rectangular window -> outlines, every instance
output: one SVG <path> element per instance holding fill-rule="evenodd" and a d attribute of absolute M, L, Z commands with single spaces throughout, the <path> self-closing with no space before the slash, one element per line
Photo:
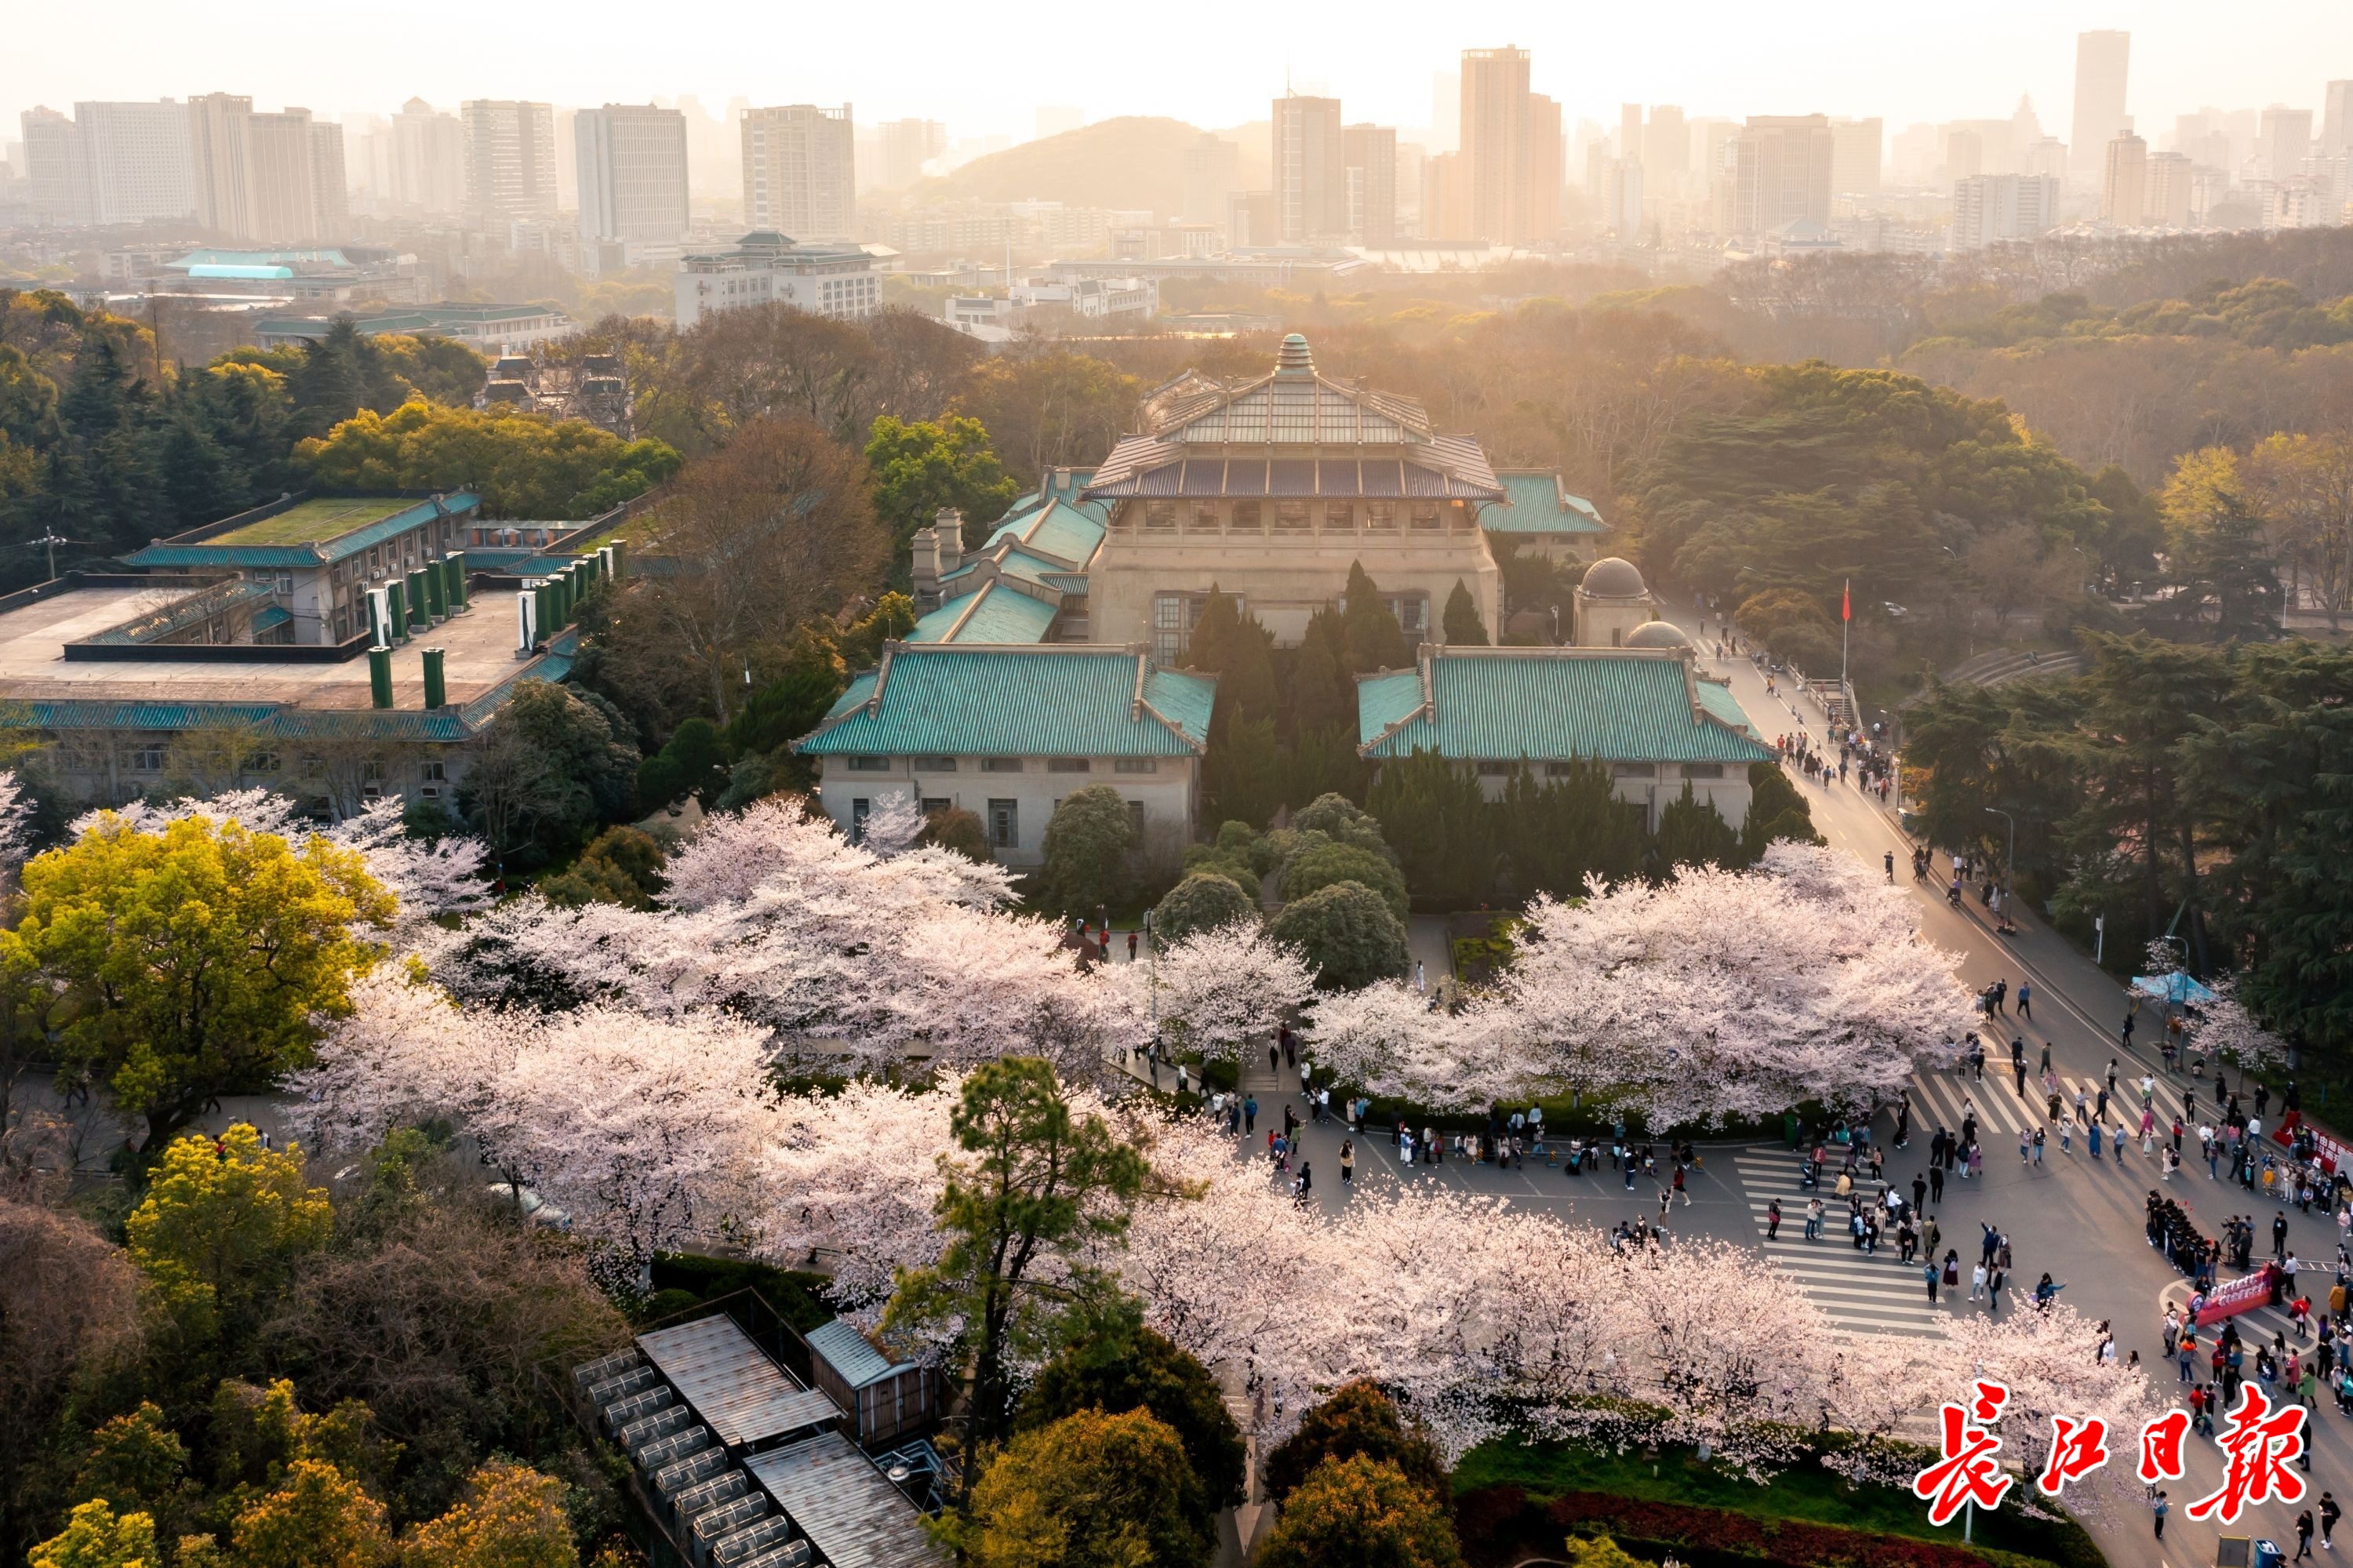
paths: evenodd
<path fill-rule="evenodd" d="M 1193 503 L 1189 526 L 1196 532 L 1215 533 L 1219 531 L 1220 524 L 1217 503 L 1208 501 L 1198 501 Z"/>
<path fill-rule="evenodd" d="M 1166 666 L 1174 666 L 1181 662 L 1186 649 L 1187 630 L 1186 596 L 1173 593 L 1155 594 L 1153 614 L 1153 644 L 1155 662 Z"/>
<path fill-rule="evenodd" d="M 1153 774 L 1157 772 L 1158 761 L 1157 758 L 1123 758 L 1115 760 L 1115 772 L 1122 774 Z"/>
<path fill-rule="evenodd" d="M 888 771 L 890 765 L 889 759 L 881 757 L 864 757 L 853 756 L 845 759 L 849 771 L 871 772 Z"/>
<path fill-rule="evenodd" d="M 927 816 L 948 810 L 952 808 L 953 801 L 946 798 L 924 798 L 921 803 L 921 811 Z"/>
<path fill-rule="evenodd" d="M 1436 530 L 1441 527 L 1441 524 L 1439 503 L 1432 501 L 1415 501 L 1409 503 L 1409 520 L 1411 528 L 1419 530 Z"/>
<path fill-rule="evenodd" d="M 1324 524 L 1325 529 L 1335 531 L 1353 531 L 1356 524 L 1354 504 L 1346 502 L 1331 502 L 1324 504 Z"/>
<path fill-rule="evenodd" d="M 851 802 L 850 842 L 855 843 L 862 842 L 866 823 L 871 811 L 871 800 L 864 798 L 854 798 Z"/>
<path fill-rule="evenodd" d="M 1091 759 L 1082 758 L 1052 758 L 1048 760 L 1048 772 L 1059 774 L 1084 774 L 1091 771 Z"/>
<path fill-rule="evenodd" d="M 131 770 L 137 772 L 161 772 L 164 765 L 164 748 L 159 745 L 142 745 L 132 748 L 130 760 Z"/>
<path fill-rule="evenodd" d="M 937 772 L 956 770 L 956 759 L 951 756 L 917 756 L 909 758 L 911 768 L 918 771 Z"/>
<path fill-rule="evenodd" d="M 427 784 L 420 787 L 418 793 L 420 798 L 427 800 L 438 800 L 441 796 L 442 790 L 440 786 Z"/>
<path fill-rule="evenodd" d="M 1024 771 L 1024 759 L 1019 758 L 988 758 L 982 760 L 982 770 L 986 773 L 1018 773 Z"/>
<path fill-rule="evenodd" d="M 384 764 L 378 759 L 366 759 L 362 762 L 362 778 L 364 781 L 381 781 L 384 777 Z"/>
<path fill-rule="evenodd" d="M 1005 799 L 993 799 L 988 801 L 987 829 L 991 844 L 997 849 L 1019 848 L 1018 800 Z"/>
<path fill-rule="evenodd" d="M 1725 775 L 1723 764 L 1690 763 L 1683 766 L 1683 777 L 1694 779 L 1720 779 Z"/>
<path fill-rule="evenodd" d="M 1488 759 L 1479 761 L 1476 766 L 1478 774 L 1483 778 L 1509 778 L 1514 770 L 1516 764 L 1507 761 Z"/>
<path fill-rule="evenodd" d="M 447 778 L 446 764 L 440 761 L 427 761 L 420 764 L 420 775 L 423 779 L 429 782 L 445 782 Z"/>
<path fill-rule="evenodd" d="M 249 755 L 245 760 L 244 768 L 247 772 L 263 774 L 275 774 L 280 771 L 281 762 L 278 753 L 264 751 Z"/>
<path fill-rule="evenodd" d="M 1620 762 L 1613 766 L 1614 776 L 1620 779 L 1654 779 L 1657 775 L 1657 765 L 1653 763 Z"/>
<path fill-rule="evenodd" d="M 1280 500 L 1275 503 L 1274 530 L 1279 533 L 1303 532 L 1309 528 L 1309 514 L 1308 503 L 1303 500 Z"/>
<path fill-rule="evenodd" d="M 1418 641 L 1429 627 L 1427 595 L 1413 593 L 1388 597 L 1386 603 L 1409 641 Z"/>
<path fill-rule="evenodd" d="M 1134 838 L 1140 842 L 1144 836 L 1145 825 L 1144 801 L 1130 800 L 1126 804 Z"/>
<path fill-rule="evenodd" d="M 1366 526 L 1373 530 L 1394 530 L 1397 521 L 1396 503 L 1388 501 L 1370 501 L 1366 505 Z"/>
<path fill-rule="evenodd" d="M 1232 531 L 1239 533 L 1256 533 L 1261 529 L 1261 503 L 1255 501 L 1237 501 L 1232 503 Z"/>
<path fill-rule="evenodd" d="M 1546 777 L 1556 779 L 1574 777 L 1578 771 L 1580 765 L 1573 762 L 1547 762 L 1545 767 Z"/>
<path fill-rule="evenodd" d="M 290 597 L 293 591 L 293 576 L 290 573 L 279 573 L 276 577 L 275 593 L 280 597 Z"/>
<path fill-rule="evenodd" d="M 1145 527 L 1155 530 L 1174 530 L 1177 524 L 1177 506 L 1174 501 L 1151 501 L 1146 503 L 1145 512 Z"/>

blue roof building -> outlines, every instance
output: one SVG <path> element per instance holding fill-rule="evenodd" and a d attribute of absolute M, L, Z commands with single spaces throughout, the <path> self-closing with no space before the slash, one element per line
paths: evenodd
<path fill-rule="evenodd" d="M 1092 784 L 1108 784 L 1128 802 L 1145 853 L 1175 862 L 1192 835 L 1198 801 L 1199 759 L 1206 748 L 1215 680 L 1159 668 L 1142 648 L 1055 643 L 989 644 L 942 637 L 887 644 L 880 665 L 857 675 L 818 727 L 794 748 L 820 761 L 820 800 L 847 834 L 858 838 L 871 811 L 891 795 L 911 799 L 927 812 L 960 808 L 978 815 L 1000 862 L 1011 865 L 1039 864 L 1046 826 L 1061 797 Z M 985 603 L 959 614 L 987 613 Z"/>
<path fill-rule="evenodd" d="M 1579 762 L 1600 762 L 1613 768 L 1619 799 L 1641 806 L 1653 830 L 1659 811 L 1689 787 L 1736 828 L 1745 820 L 1749 800 L 1748 764 L 1774 758 L 1746 725 L 1728 692 L 1703 677 L 1687 643 L 1680 648 L 1422 647 L 1413 670 L 1358 676 L 1359 755 L 1375 764 L 1428 750 L 1476 770 L 1490 798 L 1498 798 L 1523 763 L 1542 778 Z"/>

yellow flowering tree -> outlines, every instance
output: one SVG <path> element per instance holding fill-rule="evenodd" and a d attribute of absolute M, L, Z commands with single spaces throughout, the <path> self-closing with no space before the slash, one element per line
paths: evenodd
<path fill-rule="evenodd" d="M 29 1568 L 161 1568 L 152 1517 L 136 1512 L 117 1516 L 104 1499 L 95 1499 L 73 1508 L 66 1530 L 34 1547 L 29 1553 Z"/>
<path fill-rule="evenodd" d="M 264 1150 L 254 1128 L 243 1124 L 229 1128 L 217 1144 L 201 1135 L 179 1139 L 166 1150 L 144 1200 L 126 1222 L 130 1254 L 173 1319 L 202 1339 L 243 1324 L 287 1277 L 297 1259 L 323 1249 L 332 1236 L 332 1214 L 326 1190 L 305 1185 L 300 1149 Z"/>

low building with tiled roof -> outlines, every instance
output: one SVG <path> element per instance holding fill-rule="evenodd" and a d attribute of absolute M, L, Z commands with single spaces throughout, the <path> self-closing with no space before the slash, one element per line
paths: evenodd
<path fill-rule="evenodd" d="M 1579 762 L 1607 763 L 1616 775 L 1618 798 L 1643 809 L 1647 828 L 1655 831 L 1660 811 L 1688 786 L 1736 829 L 1745 821 L 1751 795 L 1747 766 L 1774 757 L 1748 728 L 1728 692 L 1701 675 L 1688 644 L 1679 648 L 1472 647 L 1425 645 L 1413 669 L 1358 676 L 1359 755 L 1374 765 L 1428 750 L 1476 770 L 1490 799 L 1500 797 L 1514 772 L 1525 762 L 1539 779 Z"/>
<path fill-rule="evenodd" d="M 1193 835 L 1214 686 L 1214 679 L 1161 669 L 1141 645 L 983 644 L 944 639 L 888 643 L 879 665 L 858 674 L 816 729 L 795 745 L 797 752 L 819 759 L 819 797 L 828 814 L 855 839 L 870 813 L 892 795 L 913 800 L 925 812 L 960 807 L 980 817 L 999 862 L 1017 867 L 1040 864 L 1045 828 L 1061 797 L 1092 784 L 1108 784 L 1130 804 L 1146 856 L 1175 862 Z"/>

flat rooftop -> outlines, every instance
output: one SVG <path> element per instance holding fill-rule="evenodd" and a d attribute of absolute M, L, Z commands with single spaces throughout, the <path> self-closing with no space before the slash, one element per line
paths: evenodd
<path fill-rule="evenodd" d="M 68 662 L 62 648 L 185 595 L 186 588 L 84 587 L 0 613 L 0 701 L 66 700 L 267 704 L 332 709 L 370 709 L 369 662 L 364 654 L 335 662 L 211 662 L 173 658 L 169 645 L 155 646 L 153 658 Z M 474 592 L 469 609 L 394 648 L 395 709 L 418 711 L 423 703 L 422 648 L 443 648 L 448 700 L 459 705 L 485 694 L 518 673 L 515 591 Z"/>
<path fill-rule="evenodd" d="M 295 545 L 329 541 L 417 505 L 415 499 L 394 496 L 316 497 L 299 503 L 285 511 L 204 541 L 212 546 Z"/>

